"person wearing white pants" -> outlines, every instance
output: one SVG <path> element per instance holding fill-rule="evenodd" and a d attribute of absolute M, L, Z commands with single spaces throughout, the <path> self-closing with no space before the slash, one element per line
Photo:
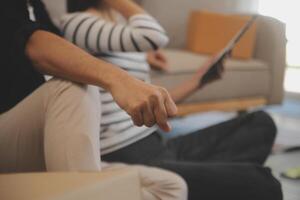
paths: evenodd
<path fill-rule="evenodd" d="M 178 175 L 170 171 L 158 168 L 141 165 L 129 165 L 121 163 L 107 163 L 103 162 L 102 164 L 103 170 L 108 169 L 118 169 L 133 168 L 137 170 L 140 176 L 141 188 L 142 199 L 145 200 L 187 200 L 188 194 L 188 190 L 186 182 Z"/>
<path fill-rule="evenodd" d="M 66 81 L 59 79 L 52 79 L 41 86 L 33 93 L 9 111 L 0 116 L 0 172 L 15 172 L 38 171 L 68 171 L 72 170 L 88 171 L 90 170 L 95 171 L 100 170 L 99 133 L 100 110 L 99 97 L 99 93 L 95 86 L 87 86 Z"/>
<path fill-rule="evenodd" d="M 142 189 L 142 196 L 143 200 L 155 200 L 159 199 L 168 200 L 182 200 L 187 199 L 187 187 L 183 179 L 174 173 L 164 170 L 156 168 L 138 165 L 132 166 L 119 163 L 100 163 L 99 125 L 101 109 L 98 89 L 93 86 L 88 86 L 54 78 L 44 84 L 33 93 L 12 109 L 4 114 L 0 115 L 0 172 L 21 172 L 44 171 L 97 171 L 111 169 L 134 168 L 139 172 Z"/>
<path fill-rule="evenodd" d="M 170 129 L 167 119 L 176 114 L 176 106 L 166 91 L 162 88 L 148 84 L 133 78 L 113 65 L 98 59 L 94 58 L 60 37 L 58 32 L 51 22 L 47 13 L 40 0 L 5 0 L 0 6 L 0 21 L 4 28 L 0 33 L 0 95 L 0 173 L 50 171 L 101 171 L 99 135 L 99 122 L 101 114 L 101 108 L 99 102 L 99 93 L 95 86 L 102 87 L 111 92 L 117 103 L 131 116 L 134 121 L 138 121 L 141 125 L 145 124 L 145 119 L 139 113 L 143 111 L 145 105 L 153 109 L 147 110 L 155 122 L 162 128 L 166 130 Z M 172 199 L 182 199 L 181 195 L 186 196 L 184 182 L 179 178 L 172 179 L 173 175 L 161 171 L 157 176 L 171 181 L 181 189 L 171 190 L 170 194 L 176 193 Z M 143 199 L 171 199 L 166 195 L 147 195 Z M 32 5 L 36 21 L 29 17 L 28 4 Z M 44 75 L 51 75 L 57 77 L 45 83 Z M 119 82 L 120 79 L 126 81 L 126 85 Z M 144 174 L 152 180 L 152 175 Z M 158 186 L 161 192 L 162 187 Z M 157 179 L 153 179 L 155 184 Z"/>

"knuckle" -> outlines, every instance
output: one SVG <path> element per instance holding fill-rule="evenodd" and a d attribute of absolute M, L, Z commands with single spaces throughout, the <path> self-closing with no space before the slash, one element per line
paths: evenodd
<path fill-rule="evenodd" d="M 129 107 L 127 111 L 130 116 L 133 116 L 134 114 L 134 109 L 130 107 L 130 109 Z"/>
<path fill-rule="evenodd" d="M 152 95 L 151 93 L 150 99 L 151 98 L 156 101 L 160 100 L 161 94 L 159 91 L 155 91 Z"/>
<path fill-rule="evenodd" d="M 132 110 L 133 110 L 134 113 L 138 113 L 140 110 L 142 106 L 141 107 L 141 103 L 134 105 Z"/>
<path fill-rule="evenodd" d="M 140 123 L 135 122 L 134 125 L 138 127 L 141 127 L 143 125 Z"/>
<path fill-rule="evenodd" d="M 164 94 L 167 94 L 168 92 L 166 88 L 160 87 L 160 91 Z"/>
<path fill-rule="evenodd" d="M 154 120 L 150 123 L 150 127 L 151 127 L 155 125 L 155 121 Z"/>
<path fill-rule="evenodd" d="M 146 125 L 145 126 L 149 128 L 153 125 L 149 122 L 148 122 L 144 124 Z"/>
<path fill-rule="evenodd" d="M 143 124 L 140 120 L 136 119 L 133 120 L 135 126 L 138 126 L 139 127 L 143 125 Z"/>
<path fill-rule="evenodd" d="M 136 115 L 139 109 L 140 108 L 136 105 L 132 105 L 129 110 L 131 114 Z"/>
<path fill-rule="evenodd" d="M 133 117 L 134 118 L 136 118 L 138 114 L 139 110 L 140 112 L 140 107 L 136 105 L 137 106 L 133 106 L 128 109 L 128 111 L 129 115 Z"/>
<path fill-rule="evenodd" d="M 149 101 L 154 102 L 156 102 L 158 100 L 158 96 L 154 93 L 149 96 Z"/>
<path fill-rule="evenodd" d="M 143 108 L 147 107 L 148 103 L 148 101 L 147 100 L 143 100 L 139 105 L 139 108 Z"/>
<path fill-rule="evenodd" d="M 152 127 L 155 123 L 154 119 L 150 119 L 144 124 L 148 127 Z"/>

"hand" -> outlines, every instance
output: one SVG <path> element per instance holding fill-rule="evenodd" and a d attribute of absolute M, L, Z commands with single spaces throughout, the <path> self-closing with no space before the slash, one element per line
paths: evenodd
<path fill-rule="evenodd" d="M 193 78 L 193 79 L 198 81 L 198 87 L 201 88 L 208 84 L 209 83 L 213 82 L 222 78 L 224 70 L 224 61 L 226 57 L 225 57 L 213 66 L 213 64 L 217 58 L 217 56 L 213 56 L 213 57 L 203 64 L 196 73 Z M 216 67 L 217 71 L 213 74 L 212 75 L 209 80 L 204 82 L 202 81 L 201 81 L 205 75 L 212 67 Z"/>
<path fill-rule="evenodd" d="M 116 81 L 114 85 L 110 89 L 110 91 L 115 100 L 121 108 L 125 110 L 132 118 L 135 125 L 140 126 L 145 125 L 150 127 L 157 123 L 160 128 L 167 132 L 172 129 L 167 121 L 169 117 L 174 117 L 177 113 L 177 108 L 175 104 L 166 89 L 156 86 L 145 83 L 139 80 L 135 79 L 131 77 L 126 77 L 121 81 Z"/>
<path fill-rule="evenodd" d="M 158 50 L 157 51 L 149 52 L 147 54 L 147 61 L 152 69 L 164 71 L 168 71 L 169 69 L 168 61 L 166 57 L 162 51 Z"/>

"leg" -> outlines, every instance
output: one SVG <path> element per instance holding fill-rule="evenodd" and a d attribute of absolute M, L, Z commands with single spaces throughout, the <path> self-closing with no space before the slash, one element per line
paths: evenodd
<path fill-rule="evenodd" d="M 168 142 L 168 148 L 175 152 L 178 160 L 193 161 L 209 161 L 220 162 L 224 161 L 243 162 L 251 162 L 261 164 L 263 164 L 270 152 L 276 135 L 276 128 L 273 121 L 267 113 L 261 111 L 241 116 L 237 118 L 211 127 L 177 138 L 173 139 Z"/>
<path fill-rule="evenodd" d="M 269 169 L 257 165 L 244 163 L 201 163 L 169 161 L 163 161 L 154 163 L 153 165 L 175 172 L 184 178 L 188 185 L 189 200 L 197 200 L 202 199 L 217 200 L 221 199 L 240 200 L 240 199 L 247 200 L 282 200 L 281 185 L 272 175 Z"/>
<path fill-rule="evenodd" d="M 103 170 L 108 169 L 132 168 L 135 168 L 139 172 L 142 190 L 142 199 L 145 200 L 187 200 L 187 186 L 184 180 L 179 176 L 172 172 L 157 168 L 153 167 L 149 167 L 140 165 L 128 165 L 116 163 L 106 163 L 106 166 L 103 167 Z"/>
<path fill-rule="evenodd" d="M 50 94 L 47 99 L 47 110 L 45 118 L 45 133 L 44 137 L 45 153 L 45 160 L 48 171 L 73 170 L 88 171 L 96 171 L 100 169 L 100 143 L 99 139 L 100 127 L 100 105 L 99 92 L 97 88 L 93 86 L 86 86 L 65 81 L 51 80 L 54 82 L 49 84 L 49 88 Z"/>
<path fill-rule="evenodd" d="M 7 172 L 42 171 L 46 170 L 50 171 L 67 170 L 100 170 L 99 139 L 99 125 L 100 109 L 97 89 L 89 86 L 84 86 L 61 80 L 53 79 L 43 85 L 11 110 L 5 113 L 0 115 L 0 172 Z"/>
<path fill-rule="evenodd" d="M 268 169 L 264 168 L 258 164 L 251 164 L 234 162 L 234 163 L 227 162 L 221 163 L 222 162 L 183 161 L 178 161 L 175 154 L 169 149 L 164 148 L 161 142 L 155 134 L 125 148 L 102 157 L 104 160 L 119 161 L 130 163 L 136 163 L 154 166 L 166 169 L 175 172 L 185 179 L 188 185 L 189 191 L 189 200 L 208 199 L 233 199 L 231 200 L 239 199 L 248 200 L 252 199 L 263 200 L 282 200 L 280 183 L 273 176 Z M 194 145 L 193 141 L 190 141 L 192 145 Z"/>

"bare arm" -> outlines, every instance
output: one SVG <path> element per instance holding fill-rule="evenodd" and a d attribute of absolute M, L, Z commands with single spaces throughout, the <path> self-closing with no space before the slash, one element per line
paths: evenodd
<path fill-rule="evenodd" d="M 177 103 L 179 103 L 193 93 L 202 88 L 207 84 L 215 81 L 221 78 L 224 68 L 223 68 L 223 64 L 221 61 L 221 66 L 218 68 L 222 69 L 222 70 L 217 73 L 211 80 L 203 85 L 201 85 L 201 81 L 203 77 L 210 68 L 215 58 L 216 57 L 213 57 L 210 59 L 202 66 L 199 69 L 189 80 L 185 80 L 185 81 L 169 91 L 170 94 L 173 100 Z"/>
<path fill-rule="evenodd" d="M 197 91 L 200 87 L 199 86 L 199 82 L 200 80 L 193 77 L 191 80 L 187 80 L 175 87 L 169 90 L 169 92 L 172 98 L 175 102 L 175 103 L 179 103 L 190 95 Z"/>
<path fill-rule="evenodd" d="M 55 35 L 45 31 L 36 31 L 31 37 L 27 45 L 26 52 L 29 57 L 34 64 L 35 68 L 44 74 L 52 75 L 58 77 L 82 83 L 96 85 L 108 89 L 114 80 L 114 77 L 117 75 L 121 77 L 125 77 L 128 75 L 126 73 L 118 69 L 112 65 L 101 60 L 95 58 L 86 53 L 78 48 L 74 45 Z"/>
<path fill-rule="evenodd" d="M 42 73 L 64 78 L 77 82 L 96 85 L 102 87 L 111 92 L 115 100 L 132 118 L 136 125 L 140 126 L 143 125 L 152 126 L 155 122 L 163 129 L 168 131 L 170 128 L 167 122 L 167 118 L 176 114 L 177 110 L 175 105 L 168 93 L 162 88 L 144 83 L 131 77 L 124 71 L 112 65 L 91 56 L 77 47 L 61 38 L 55 35 L 45 31 L 35 31 L 26 45 L 26 53 L 30 60 L 34 63 L 34 67 Z M 141 113 L 149 113 L 145 119 Z M 121 79 L 125 81 L 118 81 Z"/>

